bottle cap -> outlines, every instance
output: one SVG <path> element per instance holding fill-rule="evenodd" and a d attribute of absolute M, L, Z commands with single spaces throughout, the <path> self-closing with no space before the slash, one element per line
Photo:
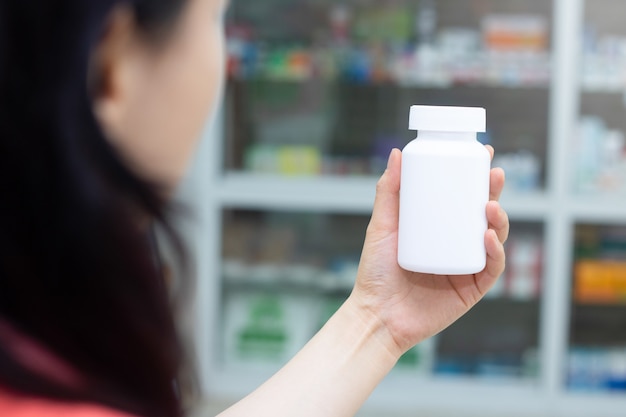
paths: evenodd
<path fill-rule="evenodd" d="M 410 108 L 409 129 L 421 131 L 458 132 L 486 132 L 486 112 L 485 108 L 473 107 L 433 106 L 425 106 L 417 105 Z"/>

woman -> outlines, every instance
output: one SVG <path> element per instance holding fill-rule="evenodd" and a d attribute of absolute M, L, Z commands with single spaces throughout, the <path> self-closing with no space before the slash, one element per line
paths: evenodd
<path fill-rule="evenodd" d="M 164 203 L 184 173 L 207 113 L 215 108 L 222 82 L 223 54 L 222 21 L 226 0 L 5 0 L 0 3 L 0 297 L 0 416 L 179 416 L 183 414 L 177 382 L 183 360 L 169 299 L 153 255 L 148 231 L 152 222 L 166 225 Z M 491 171 L 491 201 L 486 209 L 490 227 L 484 238 L 489 258 L 486 269 L 475 276 L 437 277 L 401 271 L 396 260 L 400 152 L 394 149 L 380 181 L 354 290 L 348 300 L 296 357 L 258 390 L 222 414 L 226 417 L 257 415 L 288 416 L 351 416 L 405 351 L 448 326 L 476 303 L 494 283 L 505 267 L 503 244 L 508 234 L 508 218 L 497 202 L 504 183 L 502 170 Z"/>

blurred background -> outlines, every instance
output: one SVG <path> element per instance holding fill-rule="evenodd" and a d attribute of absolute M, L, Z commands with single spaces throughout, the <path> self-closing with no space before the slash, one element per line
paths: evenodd
<path fill-rule="evenodd" d="M 505 169 L 508 181 L 502 200 L 512 221 L 507 270 L 488 298 L 443 333 L 408 352 L 358 415 L 367 416 L 618 416 L 626 411 L 626 105 L 626 0 L 235 0 L 226 19 L 228 50 L 227 84 L 218 116 L 209 124 L 196 164 L 180 195 L 198 209 L 198 221 L 186 230 L 196 251 L 198 286 L 196 307 L 198 346 L 204 390 L 215 410 L 248 393 L 294 355 L 346 298 L 352 288 L 377 181 L 392 147 L 401 148 L 416 136 L 406 128 L 411 104 L 479 106 L 487 108 L 488 132 L 479 139 L 496 147 L 495 165 Z"/>

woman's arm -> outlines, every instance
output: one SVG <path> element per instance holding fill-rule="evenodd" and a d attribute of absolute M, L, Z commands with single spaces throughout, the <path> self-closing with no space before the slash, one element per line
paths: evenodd
<path fill-rule="evenodd" d="M 305 417 L 337 417 L 354 415 L 375 387 L 392 368 L 399 356 L 399 352 L 381 322 L 371 318 L 363 318 L 351 301 L 347 301 L 338 311 L 301 351 L 282 369 L 269 380 L 249 396 L 219 416 L 222 417 L 271 417 L 292 416 Z"/>
<path fill-rule="evenodd" d="M 282 369 L 253 393 L 220 415 L 220 417 L 294 417 L 345 417 L 354 415 L 374 389 L 393 367 L 400 356 L 414 345 L 444 329 L 475 305 L 495 282 L 504 269 L 505 258 L 503 244 L 508 237 L 509 227 L 508 217 L 497 202 L 504 184 L 504 172 L 498 168 L 491 171 L 491 201 L 486 209 L 490 227 L 485 236 L 488 259 L 486 268 L 480 274 L 460 276 L 438 276 L 408 272 L 399 267 L 397 261 L 397 239 L 401 154 L 397 149 L 390 156 L 388 168 L 379 181 L 373 214 L 368 229 L 355 286 L 349 298 L 313 339 Z"/>

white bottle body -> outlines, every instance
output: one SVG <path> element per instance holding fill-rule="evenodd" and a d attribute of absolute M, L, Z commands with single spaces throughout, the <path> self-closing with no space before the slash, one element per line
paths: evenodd
<path fill-rule="evenodd" d="M 476 140 L 476 133 L 420 132 L 418 138 L 408 144 L 403 151 L 401 180 L 398 245 L 398 262 L 401 267 L 410 271 L 443 275 L 454 275 L 473 274 L 482 271 L 486 264 L 486 253 L 484 238 L 487 229 L 486 206 L 489 200 L 490 156 L 486 148 Z"/>

